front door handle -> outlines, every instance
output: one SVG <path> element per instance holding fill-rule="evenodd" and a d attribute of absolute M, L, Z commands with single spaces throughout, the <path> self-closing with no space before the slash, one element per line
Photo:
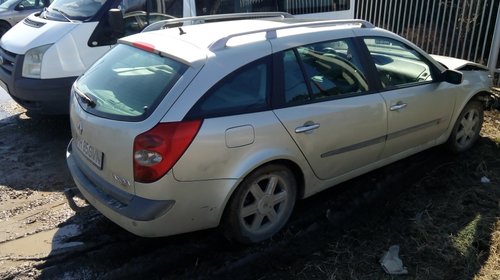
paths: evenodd
<path fill-rule="evenodd" d="M 320 124 L 316 123 L 307 123 L 302 126 L 298 127 L 295 129 L 295 133 L 304 133 L 311 132 L 311 131 L 316 129 L 320 127 Z"/>
<path fill-rule="evenodd" d="M 407 104 L 402 102 L 398 102 L 397 104 L 393 105 L 390 107 L 390 111 L 401 111 L 399 110 L 403 109 L 407 107 Z"/>

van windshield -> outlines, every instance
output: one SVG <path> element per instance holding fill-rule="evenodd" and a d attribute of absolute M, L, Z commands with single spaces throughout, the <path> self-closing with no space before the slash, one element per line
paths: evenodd
<path fill-rule="evenodd" d="M 181 76 L 187 68 L 187 66 L 170 58 L 165 57 L 123 44 L 119 44 L 100 59 L 83 75 L 75 82 L 74 90 L 82 107 L 90 113 L 112 119 L 138 121 L 146 118 L 152 112 Z"/>
<path fill-rule="evenodd" d="M 77 21 L 84 21 L 89 19 L 93 17 L 101 8 L 105 2 L 105 0 L 54 0 L 50 6 L 43 12 L 42 17 L 49 18 L 53 20 L 70 21 L 76 20 Z"/>

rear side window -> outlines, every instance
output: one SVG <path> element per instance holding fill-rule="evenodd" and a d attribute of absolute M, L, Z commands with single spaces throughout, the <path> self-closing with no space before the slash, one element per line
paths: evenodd
<path fill-rule="evenodd" d="M 79 99 L 81 106 L 91 113 L 105 117 L 115 119 L 142 120 L 152 112 L 175 83 L 181 76 L 187 68 L 187 66 L 175 60 L 129 46 L 119 44 L 99 60 L 82 76 L 75 82 L 75 89 L 78 93 L 88 96 L 95 104 L 91 106 Z"/>
<path fill-rule="evenodd" d="M 198 101 L 188 114 L 190 118 L 204 118 L 247 113 L 259 111 L 268 108 L 268 101 L 271 77 L 270 72 L 269 59 L 265 58 L 254 62 L 241 68 L 230 74 L 215 85 Z"/>

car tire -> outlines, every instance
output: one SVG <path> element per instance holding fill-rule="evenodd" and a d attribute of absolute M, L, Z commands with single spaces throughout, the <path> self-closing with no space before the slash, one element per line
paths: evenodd
<path fill-rule="evenodd" d="M 483 121 L 484 112 L 484 108 L 482 104 L 477 100 L 473 100 L 466 104 L 466 105 L 460 114 L 454 126 L 449 139 L 447 143 L 449 150 L 455 153 L 459 153 L 467 150 L 472 147 L 479 137 Z"/>
<path fill-rule="evenodd" d="M 0 39 L 11 27 L 8 23 L 4 22 L 0 22 Z"/>
<path fill-rule="evenodd" d="M 270 238 L 280 230 L 285 225 L 291 214 L 295 204 L 296 196 L 296 181 L 292 172 L 286 167 L 282 165 L 270 164 L 257 169 L 245 178 L 235 191 L 231 198 L 226 209 L 224 225 L 225 235 L 230 240 L 245 244 L 250 244 L 257 243 Z"/>

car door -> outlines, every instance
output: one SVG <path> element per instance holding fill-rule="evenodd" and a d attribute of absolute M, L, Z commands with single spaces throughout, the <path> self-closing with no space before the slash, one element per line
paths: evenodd
<path fill-rule="evenodd" d="M 454 93 L 450 84 L 438 81 L 438 75 L 437 68 L 415 49 L 397 40 L 383 37 L 365 37 L 364 41 L 373 60 L 383 89 L 381 94 L 386 103 L 388 115 L 388 122 L 387 141 L 382 157 L 386 158 L 397 154 L 431 144 L 446 131 L 450 122 L 454 106 Z"/>
<path fill-rule="evenodd" d="M 385 103 L 380 94 L 370 94 L 368 80 L 365 76 L 361 61 L 352 39 L 341 39 L 293 48 L 277 53 L 275 57 L 275 64 L 280 78 L 273 103 L 275 107 L 274 112 L 303 153 L 317 177 L 321 179 L 329 179 L 349 172 L 376 161 L 379 157 L 384 145 L 387 126 Z"/>

